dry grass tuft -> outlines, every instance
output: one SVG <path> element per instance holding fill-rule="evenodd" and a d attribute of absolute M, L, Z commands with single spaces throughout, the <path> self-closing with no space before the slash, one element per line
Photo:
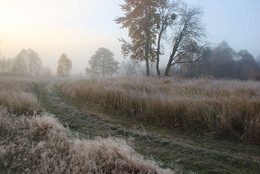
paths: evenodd
<path fill-rule="evenodd" d="M 66 82 L 60 85 L 61 90 L 77 100 L 85 102 L 95 103 L 107 109 L 112 112 L 119 112 L 141 120 L 153 123 L 162 126 L 175 129 L 176 128 L 191 132 L 195 132 L 218 138 L 223 138 L 236 141 L 255 143 L 260 143 L 260 83 L 251 81 L 247 82 L 231 80 L 218 80 L 202 79 L 194 80 L 170 79 L 143 79 L 119 78 L 117 79 L 91 79 Z"/>
<path fill-rule="evenodd" d="M 33 94 L 35 87 L 38 83 L 34 80 L 25 78 L 9 78 L 1 77 L 0 80 L 0 105 L 3 105 L 7 107 L 9 112 L 19 114 L 32 114 L 36 111 L 37 113 L 39 109 L 39 106 L 36 98 Z"/>
<path fill-rule="evenodd" d="M 160 169 L 156 163 L 152 161 L 146 160 L 135 152 L 124 140 L 112 138 L 105 139 L 103 138 L 98 138 L 92 141 L 88 140 L 80 140 L 72 136 L 67 128 L 66 129 L 61 125 L 53 117 L 45 116 L 39 117 L 41 116 L 22 116 L 18 117 L 10 114 L 7 111 L 0 108 L 0 173 L 67 173 L 71 174 L 86 173 L 154 173 L 172 173 L 172 171 Z"/>

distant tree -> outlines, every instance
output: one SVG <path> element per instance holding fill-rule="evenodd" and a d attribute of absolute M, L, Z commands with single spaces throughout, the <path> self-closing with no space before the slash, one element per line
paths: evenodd
<path fill-rule="evenodd" d="M 143 73 L 142 70 L 142 68 L 140 64 L 134 60 L 132 59 L 131 59 L 126 62 L 122 62 L 120 66 L 121 67 L 123 71 L 126 76 L 135 76 L 139 75 Z"/>
<path fill-rule="evenodd" d="M 2 58 L 4 59 L 0 59 L 0 73 L 11 73 L 13 65 L 13 60 L 9 58 L 8 59 Z"/>
<path fill-rule="evenodd" d="M 221 42 L 216 48 L 213 49 L 212 53 L 211 64 L 212 66 L 211 75 L 218 78 L 234 78 L 238 75 L 236 72 L 235 63 L 234 58 L 236 54 L 234 50 L 228 45 L 226 41 Z"/>
<path fill-rule="evenodd" d="M 13 59 L 9 58 L 6 60 L 6 71 L 7 73 L 11 73 L 13 65 Z"/>
<path fill-rule="evenodd" d="M 41 59 L 40 59 L 38 54 L 34 51 L 32 49 L 28 49 L 27 51 L 28 59 L 28 72 L 29 76 L 36 76 L 40 75 L 42 68 L 42 64 Z"/>
<path fill-rule="evenodd" d="M 260 68 L 260 56 L 259 54 L 256 58 L 256 61 Z"/>
<path fill-rule="evenodd" d="M 130 58 L 141 61 L 145 61 L 146 67 L 146 76 L 149 76 L 149 61 L 153 62 L 155 58 L 156 33 L 156 32 L 159 21 L 159 17 L 157 13 L 157 9 L 161 0 L 144 0 L 140 1 L 132 0 L 124 0 L 125 4 L 120 7 L 125 13 L 123 17 L 119 17 L 115 19 L 117 24 L 122 24 L 122 28 L 128 28 L 129 37 L 131 38 L 131 43 L 126 42 L 125 40 L 121 39 L 122 43 L 122 53 L 126 56 L 130 55 Z"/>
<path fill-rule="evenodd" d="M 13 73 L 21 75 L 28 75 L 28 54 L 26 50 L 24 49 L 22 49 L 18 55 L 14 58 L 14 61 L 12 69 Z"/>
<path fill-rule="evenodd" d="M 6 73 L 7 71 L 6 66 L 7 68 L 7 61 L 4 57 L 4 59 L 0 59 L 0 73 Z"/>
<path fill-rule="evenodd" d="M 118 64 L 119 64 L 118 62 L 114 60 L 114 55 L 111 51 L 107 49 L 102 47 L 103 48 L 99 48 L 91 58 L 91 59 L 89 62 L 90 68 L 86 68 L 86 72 L 91 74 L 98 75 L 107 76 L 112 75 L 119 69 Z"/>
<path fill-rule="evenodd" d="M 210 71 L 212 66 L 211 67 L 210 61 L 212 54 L 212 50 L 210 47 L 206 47 L 203 51 L 201 55 L 201 57 L 198 61 L 190 63 L 181 64 L 181 74 L 179 75 L 186 77 L 193 77 L 208 76 L 210 75 Z M 194 55 L 190 55 L 191 58 Z M 197 55 L 195 55 L 195 56 L 197 57 Z"/>
<path fill-rule="evenodd" d="M 64 77 L 68 77 L 71 73 L 72 67 L 72 63 L 70 59 L 66 57 L 68 56 L 64 53 L 63 53 L 58 61 L 57 74 L 60 76 Z"/>
<path fill-rule="evenodd" d="M 242 50 L 238 52 L 237 55 L 239 59 L 237 62 L 238 65 L 237 66 L 239 70 L 239 77 L 244 80 L 249 79 L 249 78 L 254 79 L 257 74 L 258 76 L 259 67 L 256 61 L 252 55 L 246 50 Z"/>

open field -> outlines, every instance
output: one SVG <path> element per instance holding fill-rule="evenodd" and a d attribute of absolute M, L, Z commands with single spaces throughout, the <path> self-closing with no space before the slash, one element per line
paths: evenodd
<path fill-rule="evenodd" d="M 246 118 L 253 119 L 248 126 L 252 132 L 258 130 L 257 124 L 255 124 L 254 119 L 259 119 L 259 113 L 255 115 L 259 105 L 259 84 L 255 82 L 223 81 L 214 81 L 203 79 L 198 80 L 150 79 L 93 79 L 77 80 L 67 79 L 39 80 L 12 78 L 0 78 L 0 104 L 0 173 L 89 173 L 174 173 L 223 173 L 260 173 L 260 152 L 258 136 L 246 134 L 247 138 L 234 139 L 229 135 L 225 137 L 221 134 L 206 132 L 205 127 L 187 127 L 192 121 L 182 125 L 164 124 L 174 118 L 164 120 L 163 113 L 173 116 L 162 109 L 157 111 L 161 119 L 157 119 L 152 115 L 156 110 L 148 111 L 153 99 L 157 99 L 161 107 L 165 107 L 165 103 L 175 104 L 174 96 L 177 101 L 188 102 L 182 106 L 193 107 L 194 114 L 190 118 L 197 116 L 196 110 L 204 106 L 215 108 L 207 102 L 206 98 L 224 99 L 229 100 L 235 98 L 244 98 L 244 103 L 240 105 L 245 107 Z M 177 121 L 183 116 L 183 122 L 189 119 L 185 113 L 179 112 L 182 116 L 177 117 Z M 231 116 L 225 114 L 227 123 L 232 123 Z M 204 99 L 197 107 L 195 100 L 199 98 Z M 203 123 L 199 125 L 213 126 L 211 122 Z M 119 96 L 120 102 L 116 108 L 115 104 Z M 196 121 L 203 121 L 204 114 Z M 123 111 L 117 108 L 126 105 Z M 242 116 L 242 113 L 236 113 L 235 116 Z M 246 102 L 252 103 L 250 108 Z M 178 108 L 179 102 L 173 108 Z M 212 139 L 213 137 L 226 140 Z M 251 115 L 246 109 L 250 109 Z M 128 106 L 130 111 L 126 112 Z M 204 108 L 202 113 L 208 109 Z M 235 105 L 226 105 L 226 107 Z"/>
<path fill-rule="evenodd" d="M 146 160 L 131 147 L 129 145 L 129 141 L 117 138 L 104 138 L 98 137 L 93 140 L 80 139 L 75 135 L 71 133 L 69 129 L 62 126 L 57 119 L 45 113 L 40 113 L 38 102 L 34 93 L 41 83 L 28 79 L 16 79 L 0 78 L 0 85 L 1 92 L 0 99 L 1 103 L 0 110 L 0 173 L 76 173 L 74 174 L 83 173 L 174 173 L 170 170 L 161 169 L 157 163 L 151 160 Z M 38 113 L 41 115 L 36 115 Z"/>
<path fill-rule="evenodd" d="M 60 89 L 73 98 L 81 102 L 95 103 L 113 113 L 125 114 L 126 116 L 167 128 L 183 130 L 187 132 L 193 132 L 210 137 L 229 140 L 233 141 L 260 144 L 260 83 L 251 81 L 247 82 L 222 80 L 222 81 L 203 79 L 195 80 L 161 79 L 138 79 L 121 78 L 117 79 L 94 79 L 71 81 L 61 84 Z"/>

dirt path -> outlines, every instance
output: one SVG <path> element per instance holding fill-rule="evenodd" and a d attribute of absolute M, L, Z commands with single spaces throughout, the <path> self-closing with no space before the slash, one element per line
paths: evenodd
<path fill-rule="evenodd" d="M 162 166 L 171 168 L 175 170 L 179 173 L 259 173 L 260 169 L 260 164 L 259 159 L 260 153 L 260 149 L 254 146 L 248 146 L 235 144 L 227 142 L 213 140 L 175 133 L 140 123 L 136 121 L 132 121 L 109 119 L 111 117 L 102 117 L 102 114 L 98 114 L 95 112 L 86 110 L 85 106 L 72 100 L 58 89 L 55 82 L 46 82 L 37 88 L 37 95 L 40 102 L 41 106 L 44 111 L 55 115 L 63 124 L 68 125 L 71 130 L 80 134 L 81 137 L 93 139 L 96 136 L 101 136 L 105 137 L 110 136 L 115 136 L 123 138 L 134 137 L 133 145 L 138 152 L 151 159 L 151 157 L 157 161 L 162 161 Z"/>

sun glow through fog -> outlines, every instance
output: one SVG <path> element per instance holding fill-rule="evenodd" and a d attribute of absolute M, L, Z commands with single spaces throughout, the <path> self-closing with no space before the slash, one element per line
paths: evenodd
<path fill-rule="evenodd" d="M 26 49 L 31 48 L 38 52 L 43 62 L 50 66 L 53 71 L 55 71 L 58 58 L 62 52 L 66 52 L 73 61 L 73 64 L 78 67 L 72 71 L 78 73 L 84 71 L 88 63 L 88 60 L 98 47 L 107 47 L 112 50 L 117 58 L 121 59 L 120 50 L 120 44 L 117 39 L 120 37 L 119 33 L 122 33 L 121 29 L 113 21 L 120 8 L 117 4 L 121 1 L 115 0 L 108 2 L 101 0 L 94 1 L 90 0 L 23 0 L 19 1 L 15 0 L 0 0 L 0 30 L 1 48 L 2 56 L 9 57 L 15 57 L 22 48 Z M 110 5 L 116 8 L 113 13 L 105 14 L 101 13 Z M 111 30 L 111 22 L 113 25 Z M 120 32 L 115 32 L 116 29 Z"/>
<path fill-rule="evenodd" d="M 115 58 L 119 61 L 123 60 L 120 48 L 121 44 L 117 39 L 122 37 L 128 40 L 127 35 L 127 29 L 120 29 L 120 25 L 115 24 L 114 19 L 118 16 L 122 16 L 123 12 L 120 8 L 119 4 L 123 4 L 123 0 L 0 0 L 0 57 L 11 58 L 15 57 L 22 48 L 26 49 L 31 48 L 39 54 L 44 64 L 50 66 L 53 72 L 56 72 L 57 62 L 63 51 L 72 59 L 73 65 L 73 73 L 84 73 L 84 69 L 88 66 L 88 61 L 98 48 L 105 47 L 109 49 L 115 54 Z M 189 3 L 193 3 L 203 7 L 205 17 L 203 22 L 207 25 L 209 36 L 209 42 L 217 44 L 225 40 L 233 46 L 236 51 L 243 49 L 247 49 L 256 57 L 259 53 L 259 36 L 258 32 L 260 24 L 258 19 L 253 19 L 259 16 L 258 4 L 260 2 L 256 0 L 244 1 L 226 1 L 222 0 L 216 1 L 184 0 Z M 232 9 L 234 11 L 228 15 L 224 15 Z M 166 49 L 165 54 L 171 53 Z M 248 12 L 241 13 L 242 9 Z M 166 60 L 162 60 L 162 63 L 167 63 Z"/>

